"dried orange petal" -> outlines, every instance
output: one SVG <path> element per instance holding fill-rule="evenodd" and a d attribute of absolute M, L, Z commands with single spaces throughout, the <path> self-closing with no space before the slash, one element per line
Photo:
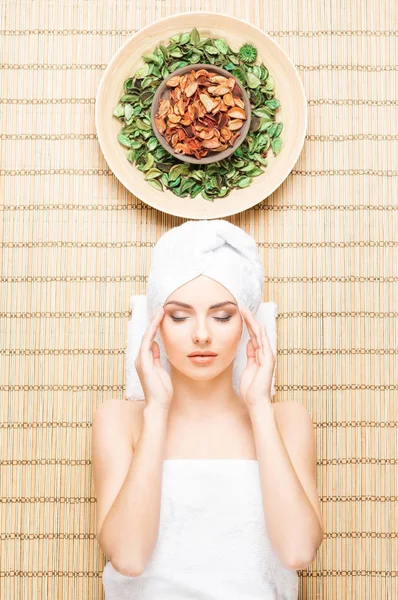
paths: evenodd
<path fill-rule="evenodd" d="M 235 97 L 234 99 L 235 105 L 243 109 L 244 109 L 245 106 L 243 100 L 240 98 Z"/>
<path fill-rule="evenodd" d="M 199 136 L 200 138 L 205 140 L 213 138 L 215 130 L 214 129 L 212 130 L 203 129 L 199 134 Z"/>
<path fill-rule="evenodd" d="M 167 80 L 166 85 L 166 86 L 171 87 L 176 87 L 180 82 L 180 76 L 176 75 Z"/>
<path fill-rule="evenodd" d="M 246 119 L 246 114 L 244 110 L 242 108 L 238 107 L 234 107 L 234 108 L 229 109 L 227 114 L 232 118 L 237 119 Z"/>
<path fill-rule="evenodd" d="M 222 127 L 220 132 L 222 136 L 226 141 L 230 139 L 232 136 L 231 130 L 227 127 Z"/>
<path fill-rule="evenodd" d="M 226 85 L 220 85 L 216 87 L 213 92 L 216 96 L 217 95 L 221 96 L 230 92 L 230 88 L 225 86 Z"/>
<path fill-rule="evenodd" d="M 198 83 L 196 82 L 192 83 L 190 83 L 185 90 L 185 93 L 188 98 L 192 96 L 197 90 L 198 86 Z"/>
<path fill-rule="evenodd" d="M 206 109 L 207 112 L 209 112 L 213 109 L 215 105 L 214 103 L 208 95 L 201 93 L 199 96 L 202 103 Z"/>
<path fill-rule="evenodd" d="M 221 145 L 219 140 L 214 138 L 213 139 L 205 140 L 203 141 L 202 146 L 205 148 L 213 149 L 217 148 Z"/>
<path fill-rule="evenodd" d="M 177 115 L 173 113 L 168 116 L 168 118 L 169 122 L 174 123 L 179 123 L 181 119 L 181 116 Z"/>
<path fill-rule="evenodd" d="M 233 131 L 241 128 L 243 124 L 243 121 L 239 119 L 234 119 L 230 121 L 228 126 L 231 131 Z"/>
<path fill-rule="evenodd" d="M 224 85 L 227 85 L 229 78 L 226 77 L 221 75 L 215 75 L 210 78 L 210 81 L 213 82 Z"/>

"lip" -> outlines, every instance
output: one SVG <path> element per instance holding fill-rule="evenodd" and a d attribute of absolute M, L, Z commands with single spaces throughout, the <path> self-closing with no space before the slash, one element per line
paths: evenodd
<path fill-rule="evenodd" d="M 205 351 L 201 352 L 199 351 L 195 351 L 197 352 L 194 352 L 187 356 L 190 356 L 188 357 L 195 356 L 217 356 L 217 354 L 213 352 L 209 351 Z"/>
<path fill-rule="evenodd" d="M 189 359 L 193 362 L 197 364 L 207 364 L 213 362 L 217 357 L 217 355 L 196 355 L 194 356 L 188 356 Z"/>

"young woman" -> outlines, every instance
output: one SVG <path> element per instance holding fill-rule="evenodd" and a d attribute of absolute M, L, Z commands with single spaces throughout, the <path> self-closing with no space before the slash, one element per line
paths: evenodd
<path fill-rule="evenodd" d="M 247 292 L 246 270 L 243 258 L 238 279 L 243 288 L 239 289 L 224 279 L 226 253 L 213 271 L 205 269 L 169 294 L 164 289 L 159 309 L 152 314 L 135 362 L 145 399 L 134 402 L 111 400 L 104 402 L 96 411 L 93 424 L 92 464 L 97 500 L 97 540 L 109 560 L 102 574 L 106 600 L 206 600 L 296 600 L 298 593 L 298 569 L 305 569 L 314 559 L 323 537 L 322 518 L 315 480 L 315 442 L 311 418 L 305 407 L 296 402 L 274 403 L 271 398 L 271 386 L 276 359 L 263 324 L 257 322 L 252 311 L 238 302 Z M 233 365 L 245 325 L 250 336 L 246 349 L 246 363 L 237 392 L 232 383 Z M 170 373 L 161 365 L 158 333 L 170 364 Z M 239 271 L 235 255 L 234 268 Z M 211 353 L 211 357 L 196 356 Z"/>

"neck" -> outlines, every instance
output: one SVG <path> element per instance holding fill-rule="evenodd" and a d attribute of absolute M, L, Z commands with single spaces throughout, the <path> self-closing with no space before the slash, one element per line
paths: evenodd
<path fill-rule="evenodd" d="M 218 376 L 210 380 L 195 380 L 182 374 L 171 365 L 171 378 L 173 386 L 173 397 L 169 411 L 169 415 L 197 420 L 212 418 L 230 413 L 240 413 L 245 411 L 246 407 L 241 399 L 240 395 L 235 392 L 232 383 L 232 363 L 231 366 Z"/>

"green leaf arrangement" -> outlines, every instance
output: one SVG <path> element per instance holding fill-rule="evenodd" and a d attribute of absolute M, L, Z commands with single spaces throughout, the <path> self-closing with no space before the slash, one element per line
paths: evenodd
<path fill-rule="evenodd" d="M 123 125 L 117 137 L 120 143 L 128 149 L 126 156 L 144 175 L 146 181 L 157 190 L 169 190 L 177 196 L 194 198 L 200 193 L 204 199 L 209 201 L 228 196 L 232 189 L 249 187 L 255 177 L 263 174 L 268 163 L 267 154 L 270 148 L 275 156 L 280 152 L 282 145 L 281 133 L 283 128 L 282 122 L 276 122 L 276 113 L 281 106 L 275 95 L 275 83 L 264 64 L 255 64 L 258 50 L 247 42 L 235 53 L 223 38 L 201 38 L 196 28 L 189 32 L 180 33 L 169 38 L 169 45 L 158 45 L 152 53 L 142 56 L 144 64 L 134 75 L 125 80 L 123 86 L 124 92 L 113 112 L 114 116 L 122 121 Z M 151 123 L 151 106 L 157 87 L 172 72 L 181 67 L 199 63 L 220 66 L 241 82 L 249 97 L 252 112 L 250 129 L 245 139 L 232 155 L 224 160 L 205 165 L 198 165 L 182 162 L 167 152 L 158 141 L 154 134 Z"/>

